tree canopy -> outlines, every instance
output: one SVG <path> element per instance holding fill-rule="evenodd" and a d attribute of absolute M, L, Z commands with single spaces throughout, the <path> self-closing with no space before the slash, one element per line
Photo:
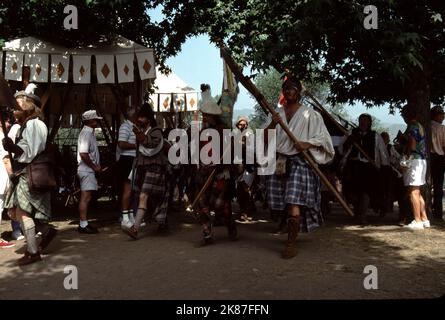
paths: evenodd
<path fill-rule="evenodd" d="M 363 22 L 367 15 L 363 9 L 370 1 L 360 0 L 191 0 L 186 1 L 166 0 L 147 0 L 139 1 L 117 0 L 74 0 L 69 3 L 76 5 L 79 11 L 79 30 L 64 30 L 63 25 L 65 1 L 31 0 L 4 0 L 0 5 L 0 38 L 5 39 L 28 35 L 33 35 L 72 46 L 93 41 L 102 35 L 119 34 L 155 48 L 158 63 L 162 64 L 167 57 L 177 54 L 188 37 L 206 32 L 215 43 L 219 39 L 225 40 L 239 64 L 251 66 L 253 70 L 265 71 L 272 66 L 281 71 L 285 68 L 307 82 L 330 83 L 330 100 L 334 102 L 350 102 L 359 100 L 369 105 L 388 103 L 394 106 L 399 106 L 408 100 L 419 105 L 424 111 L 431 102 L 441 103 L 445 94 L 445 30 L 445 1 L 436 0 L 374 0 L 373 5 L 378 9 L 378 28 L 369 30 L 364 27 Z M 150 9 L 162 7 L 163 19 L 157 23 L 148 14 Z"/>

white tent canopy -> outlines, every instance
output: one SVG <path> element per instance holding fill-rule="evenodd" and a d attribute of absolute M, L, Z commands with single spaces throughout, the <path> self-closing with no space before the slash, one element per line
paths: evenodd
<path fill-rule="evenodd" d="M 154 104 L 156 110 L 163 112 L 171 112 L 172 106 L 174 112 L 193 111 L 197 111 L 198 97 L 198 91 L 186 84 L 179 76 L 172 72 L 167 75 L 163 74 L 156 67 L 157 75 L 155 82 L 154 80 L 155 93 L 150 96 Z"/>
<path fill-rule="evenodd" d="M 145 47 L 121 36 L 117 36 L 112 42 L 104 38 L 92 45 L 70 49 L 60 46 L 32 37 L 27 37 L 13 40 L 5 43 L 0 56 L 0 70 L 7 80 L 22 81 L 22 67 L 29 66 L 31 71 L 30 81 L 37 82 L 68 83 L 69 70 L 72 66 L 72 77 L 73 83 L 91 83 L 91 57 L 95 55 L 97 83 L 115 83 L 115 74 L 117 74 L 118 83 L 134 82 L 134 60 L 136 59 L 141 80 L 152 79 L 156 77 L 154 56 L 153 49 Z M 5 54 L 5 66 L 1 65 Z M 117 67 L 115 70 L 115 59 Z"/>

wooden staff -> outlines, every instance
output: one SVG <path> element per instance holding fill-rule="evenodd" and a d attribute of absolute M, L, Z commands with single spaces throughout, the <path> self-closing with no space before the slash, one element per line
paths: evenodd
<path fill-rule="evenodd" d="M 340 129 L 346 136 L 349 132 L 331 116 L 331 115 L 321 104 L 305 87 L 303 93 L 311 99 L 315 104 L 322 114 L 326 116 L 330 121 L 336 125 L 338 129 Z M 378 168 L 375 162 L 364 150 L 356 141 L 351 142 L 364 156 L 374 167 L 378 169 Z"/>
<path fill-rule="evenodd" d="M 229 66 L 236 77 L 243 85 L 256 99 L 261 107 L 273 115 L 278 114 L 269 104 L 261 93 L 256 87 L 250 79 L 244 76 L 240 68 L 228 52 L 223 42 L 219 40 L 219 46 L 221 51 L 221 55 Z M 321 171 L 318 166 L 318 165 L 312 158 L 306 150 L 302 150 L 301 153 L 306 161 L 323 182 L 334 195 L 345 210 L 349 215 L 354 216 L 354 214 L 345 201 L 335 188 Z M 283 121 L 282 120 L 278 123 L 295 145 L 300 143 Z"/>
<path fill-rule="evenodd" d="M 216 166 L 215 169 L 213 169 L 211 173 L 207 179 L 204 185 L 196 197 L 191 206 L 193 208 L 195 207 L 199 199 L 206 190 L 207 190 L 211 183 L 213 178 L 216 173 Z M 223 153 L 220 158 L 219 162 L 220 164 L 222 160 L 223 161 L 224 156 L 228 150 L 231 150 L 231 143 L 230 143 L 223 152 Z"/>

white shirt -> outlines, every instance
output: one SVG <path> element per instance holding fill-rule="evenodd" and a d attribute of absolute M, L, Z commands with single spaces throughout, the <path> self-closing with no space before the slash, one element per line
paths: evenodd
<path fill-rule="evenodd" d="M 0 161 L 1 159 L 0 168 L 0 195 L 5 195 L 9 180 L 9 177 L 5 166 L 3 160 L 7 155 L 8 157 L 8 152 L 3 148 L 3 144 L 1 142 L 0 145 Z M 3 132 L 1 130 L 0 132 L 0 139 L 3 140 L 4 136 Z M 4 208 L 0 207 L 0 210 Z"/>
<path fill-rule="evenodd" d="M 309 150 L 315 161 L 320 164 L 326 164 L 334 158 L 335 153 L 332 142 L 332 139 L 324 123 L 321 115 L 312 109 L 304 105 L 302 105 L 295 113 L 289 123 L 286 118 L 284 107 L 276 110 L 280 115 L 284 122 L 293 133 L 298 141 L 307 142 L 313 145 Z M 281 126 L 277 124 L 276 129 L 276 152 L 288 155 L 293 155 L 299 153 L 292 141 L 281 127 Z M 273 120 L 270 117 L 267 125 Z"/>
<path fill-rule="evenodd" d="M 89 156 L 92 162 L 97 165 L 100 163 L 100 157 L 96 139 L 94 132 L 94 129 L 88 126 L 84 126 L 79 135 L 78 142 L 77 155 L 78 167 L 78 171 L 89 172 L 94 172 L 94 170 L 81 160 L 80 153 L 88 153 Z"/>
<path fill-rule="evenodd" d="M 431 152 L 440 155 L 444 155 L 445 153 L 444 147 L 445 145 L 445 126 L 433 120 L 432 122 L 431 120 L 432 143 L 432 147 Z"/>
<path fill-rule="evenodd" d="M 16 144 L 24 151 L 16 160 L 20 163 L 29 163 L 39 154 L 45 150 L 48 132 L 47 128 L 44 122 L 38 119 L 34 119 L 27 121 L 26 126 L 22 133 L 22 139 Z"/>
<path fill-rule="evenodd" d="M 121 142 L 126 142 L 132 144 L 136 144 L 136 137 L 133 131 L 133 127 L 134 123 L 129 120 L 125 120 L 122 124 L 119 129 L 118 142 L 123 141 Z M 121 149 L 118 144 L 116 150 L 116 160 L 118 161 L 121 155 L 136 157 L 136 149 Z"/>

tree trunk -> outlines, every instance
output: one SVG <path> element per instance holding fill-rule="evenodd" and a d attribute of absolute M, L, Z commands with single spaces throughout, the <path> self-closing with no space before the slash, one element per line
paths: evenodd
<path fill-rule="evenodd" d="M 430 88 L 428 76 L 426 70 L 426 65 L 423 70 L 419 69 L 416 70 L 410 79 L 407 84 L 407 99 L 408 103 L 414 105 L 418 113 L 418 119 L 424 128 L 426 135 L 427 167 L 426 184 L 421 192 L 425 195 L 426 209 L 427 213 L 431 212 L 431 185 L 432 187 L 430 160 L 432 139 L 431 138 L 431 129 L 430 106 Z"/>

